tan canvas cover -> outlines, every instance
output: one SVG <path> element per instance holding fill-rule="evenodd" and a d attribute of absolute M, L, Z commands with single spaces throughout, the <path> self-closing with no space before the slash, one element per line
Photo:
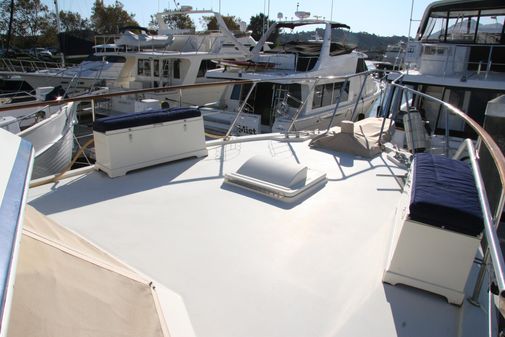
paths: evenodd
<path fill-rule="evenodd" d="M 355 123 L 343 121 L 342 127 L 332 127 L 329 132 L 313 139 L 309 146 L 313 147 L 320 148 L 341 152 L 348 153 L 364 157 L 372 157 L 381 152 L 379 141 L 380 132 L 383 122 L 383 118 L 367 118 Z M 384 124 L 383 137 L 383 141 L 389 140 L 389 132 L 390 120 L 386 120 Z"/>
<path fill-rule="evenodd" d="M 9 333 L 9 337 L 44 336 L 122 336 L 168 336 L 168 334 L 155 292 L 148 282 L 123 264 L 90 243 L 55 223 L 27 204 L 15 286 Z"/>

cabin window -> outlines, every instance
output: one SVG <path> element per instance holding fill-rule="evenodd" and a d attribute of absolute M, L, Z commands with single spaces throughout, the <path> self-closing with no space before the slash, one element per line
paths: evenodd
<path fill-rule="evenodd" d="M 159 77 L 159 60 L 154 60 L 153 63 L 153 67 L 154 77 Z"/>
<path fill-rule="evenodd" d="M 447 48 L 434 45 L 428 45 L 424 46 L 423 54 L 426 55 L 444 55 L 445 52 Z"/>
<path fill-rule="evenodd" d="M 503 28 L 505 24 L 505 9 L 500 9 L 496 10 L 481 10 L 481 16 L 479 19 L 479 26 L 477 34 L 477 39 L 476 43 L 491 44 L 498 44 L 502 43 L 505 38 L 503 35 Z"/>
<path fill-rule="evenodd" d="M 334 84 L 333 83 L 329 83 L 322 86 L 323 91 L 321 101 L 321 106 L 324 106 L 331 105 L 332 101 L 333 91 Z"/>
<path fill-rule="evenodd" d="M 274 105 L 278 105 L 278 102 L 286 102 L 288 106 L 294 108 L 298 108 L 302 105 L 301 94 L 301 84 L 279 84 L 274 86 L 275 96 L 274 101 L 275 99 Z"/>
<path fill-rule="evenodd" d="M 173 78 L 176 79 L 180 79 L 180 60 L 175 60 L 173 64 Z"/>
<path fill-rule="evenodd" d="M 238 100 L 240 99 L 241 85 L 234 85 L 233 88 L 231 95 L 231 100 Z"/>
<path fill-rule="evenodd" d="M 180 60 L 163 60 L 162 63 L 162 68 L 161 72 L 163 76 L 163 77 L 169 78 L 171 73 L 173 73 L 172 78 L 176 79 L 180 79 Z"/>
<path fill-rule="evenodd" d="M 202 62 L 201 61 L 200 66 L 198 72 L 197 77 L 205 77 L 206 72 L 209 70 L 216 69 L 218 65 L 210 60 L 202 60 Z"/>
<path fill-rule="evenodd" d="M 299 84 L 290 84 L 286 87 L 288 88 L 288 92 L 290 96 L 287 101 L 288 105 L 292 107 L 297 108 L 301 105 L 301 85 Z"/>
<path fill-rule="evenodd" d="M 445 41 L 441 36 L 440 41 L 459 42 L 473 42 L 476 33 L 478 16 L 478 11 L 465 11 L 463 12 L 450 12 L 447 27 L 447 32 L 445 37 Z M 442 36 L 445 31 L 445 30 L 441 34 Z"/>
<path fill-rule="evenodd" d="M 505 8 L 498 8 L 498 9 L 474 10 L 469 9 L 467 10 L 439 11 L 432 12 L 422 33 L 421 41 L 432 41 L 454 43 L 498 44 L 503 43 L 504 37 L 505 13 Z"/>
<path fill-rule="evenodd" d="M 444 39 L 445 30 L 446 28 L 446 24 L 447 12 L 432 12 L 427 24 L 423 35 L 421 40 L 434 41 L 439 41 Z"/>
<path fill-rule="evenodd" d="M 336 83 L 330 83 L 316 86 L 314 93 L 314 95 L 312 107 L 313 109 L 322 107 L 334 104 L 336 105 L 337 99 L 340 95 L 343 82 L 338 82 Z M 348 82 L 346 86 L 343 90 L 342 96 L 340 101 L 347 101 L 348 97 L 349 87 Z"/>
<path fill-rule="evenodd" d="M 340 98 L 340 102 L 343 102 L 348 100 L 349 88 L 349 83 L 348 81 L 342 91 L 342 87 L 345 84 L 342 82 L 338 83 L 335 83 L 334 88 L 333 87 L 334 92 L 333 97 L 332 104 L 336 104 L 337 100 L 341 93 L 342 92 L 342 97 Z"/>
<path fill-rule="evenodd" d="M 365 62 L 364 59 L 360 58 L 358 58 L 356 70 L 356 73 L 366 72 L 368 70 Z"/>
<path fill-rule="evenodd" d="M 151 75 L 151 61 L 148 59 L 139 59 L 138 62 L 138 75 L 142 76 L 146 76 L 150 77 Z"/>
<path fill-rule="evenodd" d="M 167 60 L 163 60 L 162 63 L 162 76 L 165 77 L 169 77 L 169 72 L 170 74 L 169 67 L 169 61 Z"/>

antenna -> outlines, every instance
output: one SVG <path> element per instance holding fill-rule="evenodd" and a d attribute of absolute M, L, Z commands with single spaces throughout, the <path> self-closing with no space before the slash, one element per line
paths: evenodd
<path fill-rule="evenodd" d="M 302 11 L 297 11 L 296 13 L 295 11 L 295 16 L 301 20 L 303 20 L 309 17 L 310 17 L 311 12 L 310 14 L 310 12 Z"/>

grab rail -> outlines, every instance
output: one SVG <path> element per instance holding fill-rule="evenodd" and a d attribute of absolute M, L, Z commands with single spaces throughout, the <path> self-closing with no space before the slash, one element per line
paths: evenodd
<path fill-rule="evenodd" d="M 500 291 L 500 296 L 505 296 L 505 280 L 504 276 L 505 270 L 505 262 L 499 245 L 499 241 L 493 222 L 494 222 L 488 200 L 485 192 L 485 188 L 481 172 L 477 161 L 477 157 L 475 147 L 470 139 L 466 139 L 464 143 L 461 144 L 457 154 L 459 154 L 466 148 L 469 157 L 471 162 L 471 166 L 473 173 L 478 193 L 480 203 L 483 213 L 485 235 L 488 243 L 489 252 L 492 260 L 495 273 Z"/>
<path fill-rule="evenodd" d="M 205 87 L 218 86 L 234 84 L 250 84 L 255 81 L 250 80 L 233 80 L 229 81 L 210 82 L 193 84 L 162 87 L 141 89 L 127 90 L 96 95 L 85 95 L 77 97 L 65 98 L 58 100 L 14 104 L 10 104 L 7 106 L 0 106 L 0 112 L 20 108 L 36 107 L 41 106 L 50 105 L 50 106 L 63 104 L 71 102 L 76 102 L 91 101 L 127 95 L 140 94 L 171 91 L 178 90 L 191 89 Z"/>
<path fill-rule="evenodd" d="M 225 139 L 228 139 L 230 135 L 244 108 L 247 104 L 247 102 L 249 98 L 254 90 L 258 81 L 254 81 L 246 96 L 241 104 L 237 113 L 225 136 Z"/>
<path fill-rule="evenodd" d="M 0 70 L 11 72 L 30 72 L 42 70 L 56 69 L 61 68 L 61 64 L 56 62 L 49 62 L 38 60 L 24 60 L 4 58 L 0 58 Z"/>
<path fill-rule="evenodd" d="M 342 76 L 340 78 L 344 79 L 343 85 L 340 90 L 339 96 L 337 101 L 331 118 L 327 128 L 326 133 L 328 133 L 330 129 L 337 111 L 340 103 L 343 92 L 348 84 L 351 78 L 360 76 L 364 76 L 364 80 L 360 88 L 359 94 L 357 95 L 356 100 L 353 111 L 351 116 L 351 120 L 353 120 L 360 99 L 361 99 L 366 82 L 368 76 L 378 72 L 385 72 L 382 70 L 375 69 L 350 75 Z"/>

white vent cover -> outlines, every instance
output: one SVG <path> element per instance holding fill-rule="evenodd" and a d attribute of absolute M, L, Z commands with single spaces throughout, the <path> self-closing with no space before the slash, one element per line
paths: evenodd
<path fill-rule="evenodd" d="M 236 173 L 229 173 L 225 175 L 225 183 L 231 184 L 237 186 L 263 194 L 274 198 L 288 202 L 293 202 L 297 200 L 301 197 L 306 196 L 318 187 L 323 186 L 326 182 L 326 174 L 309 169 L 305 166 L 293 163 L 278 162 L 269 157 L 259 155 L 251 158 L 242 165 Z"/>

